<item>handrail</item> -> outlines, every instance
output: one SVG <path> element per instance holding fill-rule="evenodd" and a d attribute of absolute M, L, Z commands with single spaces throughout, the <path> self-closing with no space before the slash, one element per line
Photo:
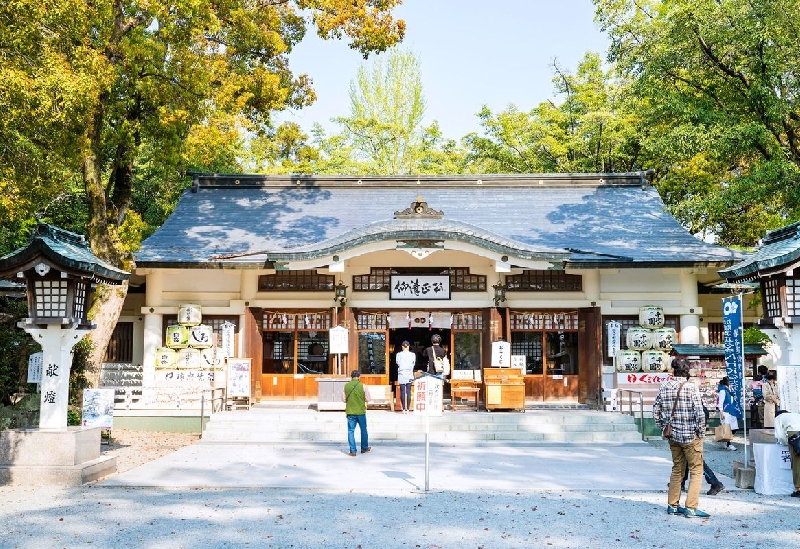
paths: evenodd
<path fill-rule="evenodd" d="M 200 424 L 200 429 L 201 439 L 204 428 L 204 421 L 205 395 L 207 391 L 211 393 L 210 401 L 211 405 L 211 413 L 222 411 L 224 407 L 226 399 L 225 395 L 226 391 L 224 387 L 217 388 L 205 389 L 201 391 Z M 220 395 L 219 397 L 214 395 L 219 391 Z M 219 400 L 219 406 L 214 404 Z"/>
<path fill-rule="evenodd" d="M 640 420 L 639 426 L 643 441 L 645 441 L 644 418 L 644 409 L 643 392 L 626 389 L 619 389 L 618 393 L 628 393 L 628 402 L 629 414 L 636 419 L 633 409 L 633 396 L 634 394 L 638 395 L 639 404 Z M 620 410 L 623 414 L 622 405 L 620 405 Z"/>

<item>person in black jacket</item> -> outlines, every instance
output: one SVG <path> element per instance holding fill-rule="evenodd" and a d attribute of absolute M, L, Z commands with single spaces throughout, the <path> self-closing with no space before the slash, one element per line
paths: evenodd
<path fill-rule="evenodd" d="M 440 375 L 442 372 L 436 372 L 434 357 L 439 357 L 441 358 L 446 356 L 446 351 L 441 346 L 441 336 L 435 333 L 431 338 L 431 346 L 425 349 L 425 355 L 428 361 L 427 370 L 428 373 L 434 375 Z"/>

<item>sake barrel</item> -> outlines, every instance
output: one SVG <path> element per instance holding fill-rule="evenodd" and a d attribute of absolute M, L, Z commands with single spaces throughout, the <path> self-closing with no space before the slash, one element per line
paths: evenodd
<path fill-rule="evenodd" d="M 644 350 L 652 348 L 652 331 L 646 328 L 638 327 L 629 327 L 626 333 L 626 344 L 629 349 L 636 350 Z"/>
<path fill-rule="evenodd" d="M 213 330 L 212 326 L 200 324 L 189 327 L 189 347 L 200 348 L 200 349 L 213 347 Z"/>
<path fill-rule="evenodd" d="M 189 348 L 179 349 L 176 359 L 175 367 L 179 369 L 199 369 L 201 366 L 201 353 L 199 349 Z"/>
<path fill-rule="evenodd" d="M 201 323 L 202 317 L 200 305 L 196 304 L 182 304 L 178 310 L 178 323 L 182 325 L 189 326 L 197 325 Z"/>
<path fill-rule="evenodd" d="M 666 352 L 658 350 L 648 350 L 642 352 L 642 371 L 647 372 L 665 372 L 668 368 L 670 360 L 669 361 L 669 356 Z"/>
<path fill-rule="evenodd" d="M 188 327 L 181 325 L 171 325 L 167 327 L 167 346 L 174 349 L 184 348 L 188 346 L 189 336 L 189 332 Z"/>
<path fill-rule="evenodd" d="M 639 323 L 641 327 L 652 328 L 660 328 L 664 326 L 664 317 L 663 308 L 659 306 L 643 306 L 639 308 Z"/>
<path fill-rule="evenodd" d="M 176 359 L 176 351 L 170 348 L 166 347 L 161 347 L 156 350 L 156 369 L 169 369 L 173 367 Z"/>
<path fill-rule="evenodd" d="M 671 350 L 676 340 L 676 333 L 675 329 L 665 327 L 654 330 L 653 335 L 653 348 L 661 350 Z"/>
<path fill-rule="evenodd" d="M 200 349 L 201 365 L 202 368 L 207 370 L 220 368 L 221 364 L 221 349 L 212 347 Z"/>
<path fill-rule="evenodd" d="M 640 371 L 641 365 L 641 356 L 639 351 L 626 349 L 618 351 L 616 358 L 616 369 L 620 372 L 636 372 Z"/>

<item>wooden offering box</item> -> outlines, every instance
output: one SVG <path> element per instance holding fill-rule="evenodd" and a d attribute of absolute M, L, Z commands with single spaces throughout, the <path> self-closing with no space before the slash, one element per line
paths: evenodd
<path fill-rule="evenodd" d="M 517 368 L 484 368 L 484 401 L 486 410 L 490 411 L 498 409 L 525 411 L 525 387 L 521 369 Z"/>

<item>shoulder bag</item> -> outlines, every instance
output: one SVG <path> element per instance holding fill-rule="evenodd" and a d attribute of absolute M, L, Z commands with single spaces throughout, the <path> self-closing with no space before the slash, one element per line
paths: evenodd
<path fill-rule="evenodd" d="M 686 381 L 684 381 L 679 387 L 676 396 L 671 412 L 669 420 L 662 431 L 662 435 L 664 439 L 671 439 L 672 435 L 672 427 L 671 423 L 674 417 L 681 390 Z"/>
<path fill-rule="evenodd" d="M 796 433 L 790 436 L 789 436 L 787 440 L 789 445 L 793 450 L 797 456 L 800 456 L 800 433 Z"/>

